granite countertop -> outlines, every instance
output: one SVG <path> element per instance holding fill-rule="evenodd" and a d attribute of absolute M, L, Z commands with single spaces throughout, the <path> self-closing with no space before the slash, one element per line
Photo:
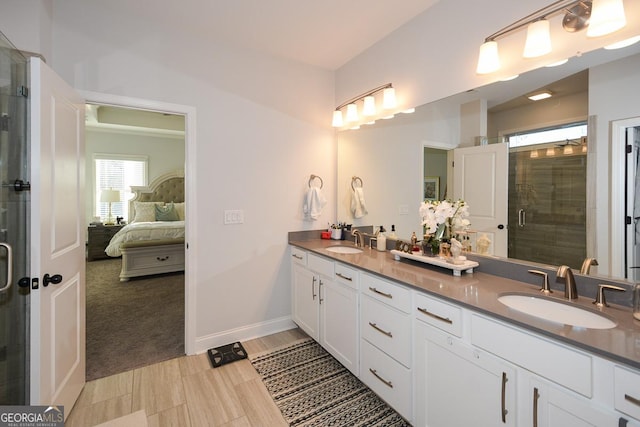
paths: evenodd
<path fill-rule="evenodd" d="M 633 318 L 631 308 L 613 304 L 600 311 L 617 322 L 617 326 L 611 329 L 588 329 L 551 322 L 513 310 L 498 301 L 498 295 L 507 292 L 519 292 L 540 295 L 539 286 L 484 273 L 476 272 L 455 277 L 450 270 L 405 259 L 397 261 L 389 251 L 382 252 L 366 247 L 361 254 L 340 254 L 327 251 L 327 247 L 336 245 L 353 246 L 353 242 L 317 239 L 301 240 L 289 239 L 290 244 L 330 259 L 356 267 L 366 272 L 398 282 L 423 292 L 457 304 L 465 308 L 488 315 L 514 325 L 566 343 L 610 360 L 640 369 L 640 322 Z M 571 303 L 591 310 L 596 310 L 591 298 L 580 297 Z M 555 291 L 554 295 L 562 299 L 563 294 Z"/>

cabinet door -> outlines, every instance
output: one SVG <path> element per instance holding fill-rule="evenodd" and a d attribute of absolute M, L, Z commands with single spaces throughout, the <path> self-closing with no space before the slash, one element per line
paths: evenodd
<path fill-rule="evenodd" d="M 343 285 L 335 281 L 329 280 L 321 276 L 320 283 L 319 297 L 321 316 L 321 345 L 356 376 L 359 374 L 358 365 L 358 291 Z"/>
<path fill-rule="evenodd" d="M 452 336 L 420 322 L 416 322 L 415 385 L 415 411 L 416 425 L 429 427 L 504 426 L 516 426 L 516 383 L 515 368 L 490 354 L 474 348 Z"/>
<path fill-rule="evenodd" d="M 292 316 L 295 323 L 311 337 L 317 341 L 319 340 L 319 316 L 318 291 L 319 285 L 318 278 L 310 271 L 301 265 L 293 264 L 292 269 L 293 303 L 292 312 Z"/>
<path fill-rule="evenodd" d="M 527 386 L 528 390 L 520 390 L 520 395 L 525 397 L 520 403 L 520 414 L 523 418 L 519 424 L 523 425 L 529 425 L 533 427 L 586 427 L 619 426 L 620 416 L 614 413 L 595 406 L 587 399 L 563 388 L 534 375 L 530 374 L 528 381 L 523 381 Z M 626 424 L 631 427 L 633 423 Z"/>

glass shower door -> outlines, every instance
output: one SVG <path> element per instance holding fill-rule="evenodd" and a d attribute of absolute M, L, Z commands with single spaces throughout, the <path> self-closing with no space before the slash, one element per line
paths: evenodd
<path fill-rule="evenodd" d="M 27 84 L 27 60 L 0 32 L 0 293 L 0 405 L 22 405 L 28 403 L 28 359 L 27 344 L 29 287 L 18 287 L 19 278 L 28 277 L 28 224 L 29 200 L 28 181 L 27 110 L 27 99 L 23 94 Z"/>

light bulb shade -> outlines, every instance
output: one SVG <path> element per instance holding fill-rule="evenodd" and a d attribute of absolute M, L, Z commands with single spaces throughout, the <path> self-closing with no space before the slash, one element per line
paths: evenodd
<path fill-rule="evenodd" d="M 344 125 L 342 111 L 338 110 L 337 110 L 333 112 L 333 116 L 332 125 L 334 127 L 342 127 Z"/>
<path fill-rule="evenodd" d="M 383 92 L 383 108 L 386 109 L 392 109 L 396 108 L 397 105 L 395 93 L 395 89 L 392 87 L 388 87 L 390 88 L 385 88 Z"/>
<path fill-rule="evenodd" d="M 100 200 L 102 202 L 119 202 L 120 200 L 120 191 L 118 190 L 109 189 L 105 189 L 101 191 Z"/>
<path fill-rule="evenodd" d="M 587 37 L 597 37 L 606 35 L 614 32 L 622 28 L 626 25 L 626 19 L 624 9 L 623 0 L 593 0 L 591 15 L 587 32 Z"/>
<path fill-rule="evenodd" d="M 476 72 L 478 74 L 488 74 L 497 71 L 500 67 L 500 63 L 498 50 L 498 46 L 496 41 L 487 41 L 481 45 L 480 49 L 478 62 Z"/>
<path fill-rule="evenodd" d="M 528 25 L 527 36 L 523 53 L 523 58 L 533 58 L 541 56 L 551 52 L 551 41 L 549 29 L 549 21 L 543 19 L 534 22 Z"/>
<path fill-rule="evenodd" d="M 611 50 L 619 49 L 622 48 L 627 47 L 636 43 L 640 41 L 640 36 L 635 36 L 606 46 L 604 46 L 604 49 Z"/>
<path fill-rule="evenodd" d="M 371 116 L 375 115 L 376 111 L 375 102 L 375 97 L 370 95 L 363 98 L 363 108 L 362 112 L 363 116 Z"/>
<path fill-rule="evenodd" d="M 354 103 L 352 103 L 347 105 L 346 118 L 346 122 L 348 123 L 353 122 L 357 122 L 358 120 L 358 116 L 357 105 Z"/>

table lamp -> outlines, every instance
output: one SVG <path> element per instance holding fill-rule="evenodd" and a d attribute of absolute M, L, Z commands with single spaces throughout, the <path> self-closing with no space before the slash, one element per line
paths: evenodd
<path fill-rule="evenodd" d="M 109 204 L 108 216 L 105 225 L 114 225 L 115 222 L 112 216 L 112 203 L 116 202 L 120 202 L 120 191 L 111 189 L 105 189 L 101 191 L 100 201 L 105 202 Z"/>

